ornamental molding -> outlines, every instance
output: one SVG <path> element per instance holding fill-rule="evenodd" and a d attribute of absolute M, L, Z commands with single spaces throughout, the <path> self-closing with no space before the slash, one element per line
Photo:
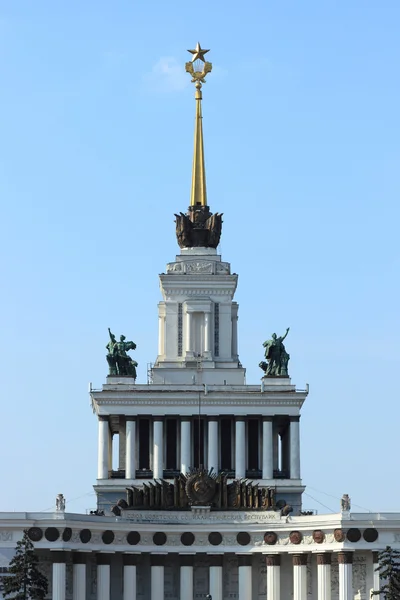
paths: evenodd
<path fill-rule="evenodd" d="M 166 272 L 168 275 L 185 274 L 211 274 L 230 275 L 230 264 L 226 262 L 203 260 L 196 259 L 198 260 L 190 260 L 168 263 L 166 268 Z"/>
<path fill-rule="evenodd" d="M 272 521 L 281 522 L 280 512 L 276 511 L 270 511 L 263 513 L 254 513 L 238 511 L 226 512 L 224 511 L 207 514 L 198 514 L 186 512 L 175 514 L 170 512 L 164 513 L 159 513 L 147 511 L 132 511 L 128 510 L 124 510 L 124 519 L 134 523 L 163 523 L 167 524 L 184 523 L 209 524 L 222 523 L 232 524 L 239 523 L 252 523 L 256 524 L 269 523 Z M 199 543 L 196 534 L 196 545 Z"/>
<path fill-rule="evenodd" d="M 192 288 L 194 287 L 186 288 L 180 287 L 178 288 L 163 288 L 164 293 L 166 297 L 173 296 L 181 295 L 188 296 L 208 296 L 223 295 L 228 296 L 232 298 L 235 291 L 230 287 L 226 289 L 216 288 Z"/>
<path fill-rule="evenodd" d="M 140 399 L 134 398 L 116 399 L 108 397 L 109 398 L 97 398 L 93 401 L 100 406 L 108 405 L 147 405 L 153 409 L 157 406 L 165 406 L 181 404 L 184 406 L 198 406 L 199 401 L 198 398 L 191 399 L 189 398 L 179 398 L 175 397 L 161 400 L 157 399 Z M 266 398 L 254 399 L 230 399 L 225 400 L 217 399 L 214 401 L 207 400 L 206 402 L 202 397 L 202 407 L 223 406 L 261 406 L 266 407 Z M 302 400 L 298 398 L 294 399 L 283 399 L 268 398 L 268 404 L 273 404 L 273 406 L 288 406 L 301 407 Z"/>

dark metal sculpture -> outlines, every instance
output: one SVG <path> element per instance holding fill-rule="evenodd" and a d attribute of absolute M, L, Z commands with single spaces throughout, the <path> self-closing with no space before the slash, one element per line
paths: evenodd
<path fill-rule="evenodd" d="M 265 354 L 265 358 L 268 362 L 263 361 L 259 363 L 260 368 L 264 371 L 266 377 L 288 377 L 288 364 L 290 356 L 286 351 L 283 341 L 288 334 L 290 328 L 287 328 L 285 335 L 278 337 L 275 332 L 272 335 L 272 339 L 264 342 Z"/>
<path fill-rule="evenodd" d="M 173 484 L 163 479 L 144 483 L 140 486 L 132 486 L 127 489 L 126 499 L 121 499 L 113 509 L 114 515 L 126 509 L 184 510 L 194 506 L 209 506 L 216 509 L 231 510 L 257 509 L 263 511 L 276 509 L 275 494 L 275 488 L 260 487 L 258 483 L 245 479 L 237 480 L 228 483 L 228 475 L 223 473 L 217 474 L 212 471 L 207 471 L 203 469 L 193 469 L 187 475 L 181 474 L 175 477 Z"/>
<path fill-rule="evenodd" d="M 131 341 L 125 341 L 126 337 L 123 335 L 120 336 L 120 340 L 118 343 L 114 335 L 108 327 L 110 340 L 106 346 L 108 353 L 106 357 L 109 367 L 109 375 L 113 376 L 128 376 L 136 379 L 136 368 L 139 364 L 131 358 L 127 353 L 127 351 L 136 349 L 136 344 Z"/>
<path fill-rule="evenodd" d="M 210 211 L 208 206 L 190 206 L 186 215 L 182 211 L 179 215 L 175 214 L 176 220 L 176 230 L 177 240 L 180 248 L 197 247 L 205 247 L 216 248 L 219 244 L 222 228 L 222 214 L 217 213 L 213 214 Z"/>

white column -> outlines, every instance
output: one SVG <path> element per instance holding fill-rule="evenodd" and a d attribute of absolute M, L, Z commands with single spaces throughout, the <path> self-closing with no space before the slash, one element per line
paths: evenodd
<path fill-rule="evenodd" d="M 59 552 L 52 555 L 53 559 L 52 576 L 52 600 L 65 600 L 66 596 L 66 569 L 65 556 L 64 552 Z"/>
<path fill-rule="evenodd" d="M 262 467 L 262 479 L 273 479 L 273 430 L 272 417 L 264 417 L 263 422 L 263 434 Z"/>
<path fill-rule="evenodd" d="M 107 418 L 100 416 L 98 422 L 98 479 L 108 479 L 109 459 L 109 426 Z"/>
<path fill-rule="evenodd" d="M 210 356 L 211 346 L 211 324 L 210 313 L 205 311 L 204 316 L 204 353 L 205 357 L 209 357 Z"/>
<path fill-rule="evenodd" d="M 236 432 L 235 455 L 235 478 L 240 479 L 245 478 L 246 453 L 245 442 L 245 423 L 244 419 L 236 418 Z"/>
<path fill-rule="evenodd" d="M 165 321 L 163 316 L 159 316 L 159 321 L 158 342 L 158 355 L 160 356 L 164 355 L 164 333 Z"/>
<path fill-rule="evenodd" d="M 375 591 L 379 591 L 381 586 L 380 578 L 380 574 L 378 569 L 379 565 L 379 559 L 378 552 L 373 552 L 373 590 Z M 374 597 L 378 598 L 381 596 L 375 596 Z"/>
<path fill-rule="evenodd" d="M 318 591 L 318 600 L 331 600 L 331 553 L 322 553 L 317 555 L 317 569 Z"/>
<path fill-rule="evenodd" d="M 238 578 L 239 600 L 252 600 L 252 555 L 238 555 L 238 562 L 239 565 L 238 570 Z"/>
<path fill-rule="evenodd" d="M 303 554 L 293 555 L 293 600 L 307 600 L 307 554 Z"/>
<path fill-rule="evenodd" d="M 136 600 L 136 562 L 137 558 L 136 555 L 128 554 L 123 554 L 123 600 Z"/>
<path fill-rule="evenodd" d="M 233 302 L 232 305 L 232 358 L 237 358 L 238 356 L 238 337 L 237 333 L 238 323 L 238 307 L 237 303 Z"/>
<path fill-rule="evenodd" d="M 193 354 L 192 341 L 193 343 L 192 336 L 192 315 L 190 312 L 186 312 L 186 336 L 185 334 L 186 342 L 186 353 L 189 354 Z"/>
<path fill-rule="evenodd" d="M 97 557 L 98 562 L 97 569 L 97 600 L 110 600 L 110 557 L 100 554 Z"/>
<path fill-rule="evenodd" d="M 212 600 L 223 600 L 223 566 L 222 568 L 223 560 L 223 555 L 210 555 L 209 584 L 209 593 L 212 597 Z"/>
<path fill-rule="evenodd" d="M 214 418 L 210 417 L 208 421 L 208 469 L 213 468 L 214 472 L 218 473 L 219 466 L 218 455 L 219 454 L 218 449 L 218 421 Z"/>
<path fill-rule="evenodd" d="M 338 553 L 339 571 L 339 600 L 353 600 L 352 573 L 352 563 L 353 557 L 351 552 L 347 552 L 343 551 Z"/>
<path fill-rule="evenodd" d="M 194 555 L 180 555 L 180 596 L 181 600 L 193 600 L 193 573 Z"/>
<path fill-rule="evenodd" d="M 189 419 L 182 419 L 181 422 L 181 472 L 184 474 L 188 472 L 191 465 L 191 423 Z"/>
<path fill-rule="evenodd" d="M 136 420 L 132 420 L 127 417 L 126 426 L 126 456 L 125 473 L 126 479 L 135 479 L 137 466 L 136 461 Z"/>
<path fill-rule="evenodd" d="M 163 437 L 163 420 L 155 417 L 153 428 L 153 479 L 161 479 L 163 476 L 163 465 L 164 461 L 163 456 L 163 446 L 164 442 Z"/>
<path fill-rule="evenodd" d="M 73 553 L 73 600 L 86 600 L 86 554 L 82 552 L 80 553 Z"/>
<path fill-rule="evenodd" d="M 150 555 L 151 563 L 151 600 L 164 600 L 164 563 L 165 555 Z"/>
<path fill-rule="evenodd" d="M 290 420 L 290 479 L 300 479 L 300 438 L 299 417 L 292 417 Z"/>
<path fill-rule="evenodd" d="M 268 600 L 281 600 L 280 591 L 280 555 L 267 555 L 266 559 L 267 569 L 267 596 Z"/>

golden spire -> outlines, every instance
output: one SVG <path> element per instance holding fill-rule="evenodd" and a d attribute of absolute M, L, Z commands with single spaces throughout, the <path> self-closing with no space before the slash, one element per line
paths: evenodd
<path fill-rule="evenodd" d="M 202 49 L 199 42 L 194 50 L 187 50 L 193 55 L 192 60 L 185 65 L 186 71 L 192 75 L 192 81 L 195 85 L 196 89 L 195 93 L 196 105 L 193 164 L 192 173 L 192 182 L 190 206 L 207 206 L 206 180 L 204 154 L 202 119 L 202 111 L 201 107 L 202 95 L 201 88 L 203 83 L 205 83 L 205 77 L 212 69 L 212 64 L 204 60 L 204 56 L 209 50 Z"/>

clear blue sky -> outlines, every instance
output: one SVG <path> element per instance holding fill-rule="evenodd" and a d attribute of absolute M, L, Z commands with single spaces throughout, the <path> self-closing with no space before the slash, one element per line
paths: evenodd
<path fill-rule="evenodd" d="M 38 510 L 50 508 L 58 491 L 65 494 L 70 512 L 93 508 L 97 453 L 97 422 L 89 407 L 88 382 L 99 388 L 106 378 L 107 326 L 136 340 L 140 382 L 146 382 L 146 364 L 156 359 L 158 275 L 177 252 L 173 212 L 186 210 L 189 200 L 194 109 L 193 90 L 184 71 L 187 52 L 200 39 L 215 67 L 204 89 L 204 119 L 209 205 L 225 215 L 220 251 L 238 275 L 240 356 L 251 384 L 259 382 L 264 339 L 291 326 L 287 341 L 292 379 L 301 389 L 308 382 L 311 390 L 302 417 L 302 476 L 307 487 L 303 507 L 338 511 L 340 495 L 350 493 L 354 509 L 400 510 L 400 485 L 398 470 L 400 333 L 399 312 L 400 79 L 399 0 L 308 0 L 188 3 L 179 1 L 3 0 L 0 5 L 0 120 L 1 265 L 3 290 L 1 297 L 1 429 L 2 485 L 0 510 Z"/>

